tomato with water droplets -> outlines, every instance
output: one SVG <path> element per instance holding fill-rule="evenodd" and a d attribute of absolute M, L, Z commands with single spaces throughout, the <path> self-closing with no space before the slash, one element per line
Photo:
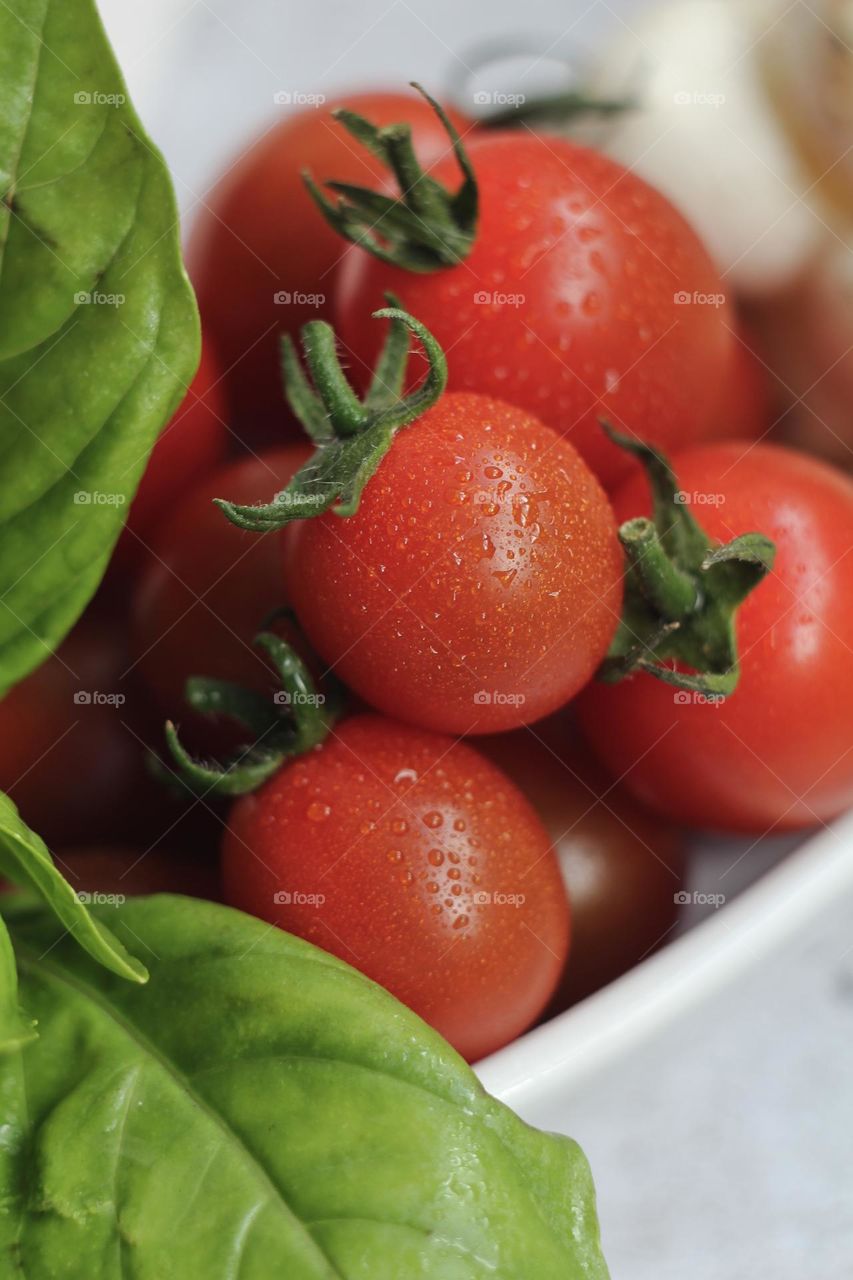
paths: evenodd
<path fill-rule="evenodd" d="M 229 815 L 222 856 L 224 894 L 229 903 L 311 941 L 369 975 L 422 1016 L 471 1061 L 510 1042 L 536 1019 L 552 993 L 566 958 L 569 934 L 569 906 L 548 835 L 524 797 L 500 770 L 467 745 L 371 714 L 346 719 L 321 747 L 285 766 L 257 792 L 239 799 Z"/>
<path fill-rule="evenodd" d="M 471 253 L 458 265 L 419 274 L 382 261 L 359 247 L 351 247 L 341 270 L 336 305 L 337 328 L 358 372 L 373 367 L 379 339 L 368 319 L 390 291 L 404 308 L 426 325 L 448 354 L 451 391 L 468 390 L 496 396 L 523 407 L 566 436 L 608 487 L 631 467 L 630 458 L 603 436 L 599 417 L 669 452 L 716 433 L 718 406 L 733 355 L 732 317 L 721 280 L 705 248 L 686 221 L 662 194 L 605 156 L 562 139 L 511 132 L 469 136 L 465 141 L 479 188 L 480 216 Z M 433 174 L 454 189 L 459 180 L 454 157 L 446 156 Z"/>
<path fill-rule="evenodd" d="M 339 677 L 371 705 L 391 715 L 431 729 L 453 733 L 494 732 L 534 721 L 571 699 L 590 678 L 605 653 L 619 617 L 622 597 L 622 556 L 612 509 L 598 482 L 570 444 L 527 413 L 481 395 L 447 394 L 412 426 L 400 431 L 363 494 L 357 514 L 343 519 L 331 513 L 292 524 L 285 537 L 285 573 L 288 596 L 310 641 Z"/>
<path fill-rule="evenodd" d="M 761 530 L 777 545 L 773 569 L 739 608 L 736 623 L 741 675 L 733 693 L 724 700 L 671 687 L 642 672 L 614 685 L 593 684 L 577 702 L 583 728 L 599 756 L 641 801 L 673 820 L 696 826 L 760 832 L 798 828 L 831 819 L 853 803 L 853 484 L 848 476 L 804 454 L 775 445 L 729 442 L 688 450 L 672 459 L 684 500 L 693 505 L 707 532 L 722 543 L 747 530 Z M 613 501 L 621 518 L 649 511 L 651 504 L 645 479 L 628 482 Z"/>

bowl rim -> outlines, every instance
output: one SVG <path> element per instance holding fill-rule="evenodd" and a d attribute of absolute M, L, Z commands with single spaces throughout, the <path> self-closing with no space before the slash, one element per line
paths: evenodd
<path fill-rule="evenodd" d="M 758 964 L 853 884 L 853 809 L 812 835 L 729 903 L 604 988 L 475 1065 L 476 1072 L 487 1091 L 520 1111 L 556 1103 L 584 1078 L 625 1056 L 632 1048 Z"/>

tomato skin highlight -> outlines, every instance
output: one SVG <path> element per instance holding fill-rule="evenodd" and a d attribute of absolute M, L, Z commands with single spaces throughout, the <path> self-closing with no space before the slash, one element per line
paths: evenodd
<path fill-rule="evenodd" d="M 671 452 L 714 433 L 717 403 L 731 356 L 731 315 L 716 268 L 692 229 L 662 195 L 603 155 L 564 140 L 514 133 L 466 138 L 480 189 L 480 224 L 472 252 L 459 267 L 418 275 L 379 261 L 360 248 L 350 248 L 341 271 L 336 306 L 337 327 L 345 347 L 355 355 L 354 370 L 373 367 L 379 339 L 367 320 L 389 291 L 433 333 L 448 354 L 451 391 L 467 390 L 495 396 L 529 410 L 569 439 L 608 489 L 633 466 L 629 458 L 603 436 L 600 417 Z M 435 175 L 455 188 L 459 181 L 451 158 L 436 166 Z"/>
<path fill-rule="evenodd" d="M 535 1019 L 553 991 L 569 945 L 569 907 L 546 831 L 521 794 L 496 767 L 467 745 L 369 714 L 345 720 L 323 746 L 287 765 L 258 792 L 241 798 L 231 810 L 221 852 L 225 901 L 311 941 L 352 964 L 392 992 L 440 1032 L 470 1061 L 481 1057 L 515 1038 Z M 501 901 L 500 895 L 521 896 L 521 902 Z"/>
<path fill-rule="evenodd" d="M 721 704 L 709 703 L 641 674 L 614 686 L 592 685 L 577 702 L 584 731 L 601 759 L 645 803 L 675 821 L 705 827 L 758 832 L 793 829 L 828 820 L 853 803 L 853 554 L 853 484 L 847 477 L 815 459 L 780 446 L 727 442 L 690 450 L 672 459 L 682 492 L 697 503 L 695 514 L 708 531 L 722 541 L 744 531 L 763 531 L 777 543 L 775 568 L 740 607 L 736 624 L 741 660 L 740 682 L 734 693 Z M 645 480 L 630 481 L 614 498 L 619 517 L 650 510 Z"/>
<path fill-rule="evenodd" d="M 528 414 L 484 396 L 447 394 L 415 424 L 400 432 L 364 492 L 357 514 L 343 519 L 330 512 L 292 526 L 285 537 L 286 592 L 312 645 L 341 679 L 375 708 L 423 727 L 451 733 L 494 732 L 536 720 L 566 702 L 586 683 L 603 657 L 618 620 L 622 596 L 622 556 L 611 506 L 591 472 L 568 444 Z"/>
<path fill-rule="evenodd" d="M 373 186 L 382 171 L 379 161 L 354 143 L 330 113 L 343 105 L 383 125 L 409 119 L 420 160 L 445 153 L 450 141 L 430 106 L 413 91 L 354 93 L 286 116 L 262 136 L 218 182 L 193 225 L 188 248 L 188 267 L 197 291 L 202 318 L 221 352 L 232 420 L 242 439 L 256 446 L 282 440 L 282 425 L 291 420 L 282 395 L 279 354 L 280 333 L 295 335 L 308 320 L 330 318 L 337 268 L 346 247 L 320 214 L 304 187 L 301 170 L 309 167 L 320 182 L 332 178 Z M 469 123 L 457 113 L 450 113 L 458 128 L 465 130 Z M 283 305 L 274 301 L 277 293 L 291 294 L 291 302 Z M 293 301 L 319 295 L 322 302 Z"/>
<path fill-rule="evenodd" d="M 190 675 L 203 675 L 264 688 L 270 683 L 267 663 L 253 646 L 253 640 L 266 616 L 284 604 L 278 538 L 245 532 L 233 526 L 213 503 L 214 496 L 249 502 L 282 488 L 311 453 L 307 445 L 293 445 L 231 463 L 205 476 L 157 526 L 150 537 L 153 552 L 137 582 L 131 600 L 131 646 L 137 670 L 156 697 L 162 715 L 187 719 L 182 713 L 184 684 Z"/>

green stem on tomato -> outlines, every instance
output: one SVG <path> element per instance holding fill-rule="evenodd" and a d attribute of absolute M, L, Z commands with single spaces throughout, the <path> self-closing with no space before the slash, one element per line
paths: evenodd
<path fill-rule="evenodd" d="M 773 567 L 775 544 L 761 533 L 743 533 L 722 546 L 710 538 L 692 515 L 669 461 L 659 451 L 602 423 L 611 441 L 633 454 L 644 467 L 652 495 L 653 518 L 635 517 L 622 524 L 618 533 L 626 554 L 626 586 L 622 617 L 607 656 L 599 669 L 598 678 L 613 683 L 642 671 L 672 686 L 716 700 L 730 695 L 737 687 L 740 671 L 735 625 L 737 608 Z"/>
<path fill-rule="evenodd" d="M 239 795 L 255 790 L 280 769 L 287 760 L 303 755 L 325 740 L 339 711 L 337 696 L 320 693 L 306 664 L 291 645 L 274 632 L 262 631 L 254 641 L 270 658 L 281 687 L 271 702 L 260 694 L 229 682 L 194 676 L 186 684 L 186 699 L 192 709 L 207 716 L 226 717 L 246 729 L 250 739 L 223 764 L 194 759 L 184 747 L 175 724 L 169 720 L 165 726 L 166 743 L 180 779 L 195 794 Z"/>
<path fill-rule="evenodd" d="M 355 514 L 364 488 L 392 444 L 396 433 L 419 418 L 445 391 L 448 367 L 441 347 L 426 327 L 397 306 L 390 306 L 374 312 L 374 318 L 390 320 L 389 331 L 367 395 L 362 402 L 348 384 L 336 350 L 334 330 L 324 321 L 310 321 L 302 330 L 303 349 L 311 380 L 304 373 L 289 335 L 283 339 L 282 361 L 288 402 L 316 446 L 316 450 L 286 487 L 268 502 L 255 505 L 236 504 L 224 499 L 214 500 L 230 521 L 241 528 L 261 533 L 281 528 L 292 520 L 314 517 L 328 510 L 341 517 Z M 428 370 L 422 382 L 409 395 L 402 395 L 412 336 L 418 340 L 427 356 Z"/>
<path fill-rule="evenodd" d="M 385 164 L 399 187 L 399 195 L 394 197 L 349 183 L 329 181 L 325 184 L 338 199 L 331 198 L 318 186 L 309 172 L 302 173 L 306 188 L 327 221 L 336 232 L 378 258 L 413 272 L 425 273 L 456 265 L 465 259 L 473 247 L 478 221 L 478 192 L 476 178 L 461 137 L 439 103 L 414 82 L 413 86 L 429 102 L 447 133 L 463 179 L 455 193 L 423 171 L 414 149 L 410 124 L 402 122 L 380 128 L 350 110 L 340 109 L 333 114 L 352 136 Z"/>

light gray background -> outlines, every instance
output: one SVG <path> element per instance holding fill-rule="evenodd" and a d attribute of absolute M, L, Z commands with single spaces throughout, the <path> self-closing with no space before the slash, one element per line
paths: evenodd
<path fill-rule="evenodd" d="M 853 901 L 849 898 L 742 982 L 710 1001 L 575 1092 L 547 1123 L 577 1136 L 589 1154 L 597 1181 L 605 1248 L 615 1280 L 838 1280 L 853 1272 Z M 144 121 L 170 161 L 185 219 L 248 136 L 279 117 L 272 96 L 278 91 L 320 92 L 418 78 L 435 88 L 464 73 L 464 52 L 491 37 L 527 32 L 557 53 L 577 53 L 613 36 L 643 2 L 523 0 L 314 0 L 151 0 L 133 7 L 124 0 L 102 0 L 101 6 Z M 696 881 L 711 893 L 758 872 L 780 849 L 755 850 L 721 881 L 740 849 L 730 845 L 706 848 L 697 864 Z"/>

